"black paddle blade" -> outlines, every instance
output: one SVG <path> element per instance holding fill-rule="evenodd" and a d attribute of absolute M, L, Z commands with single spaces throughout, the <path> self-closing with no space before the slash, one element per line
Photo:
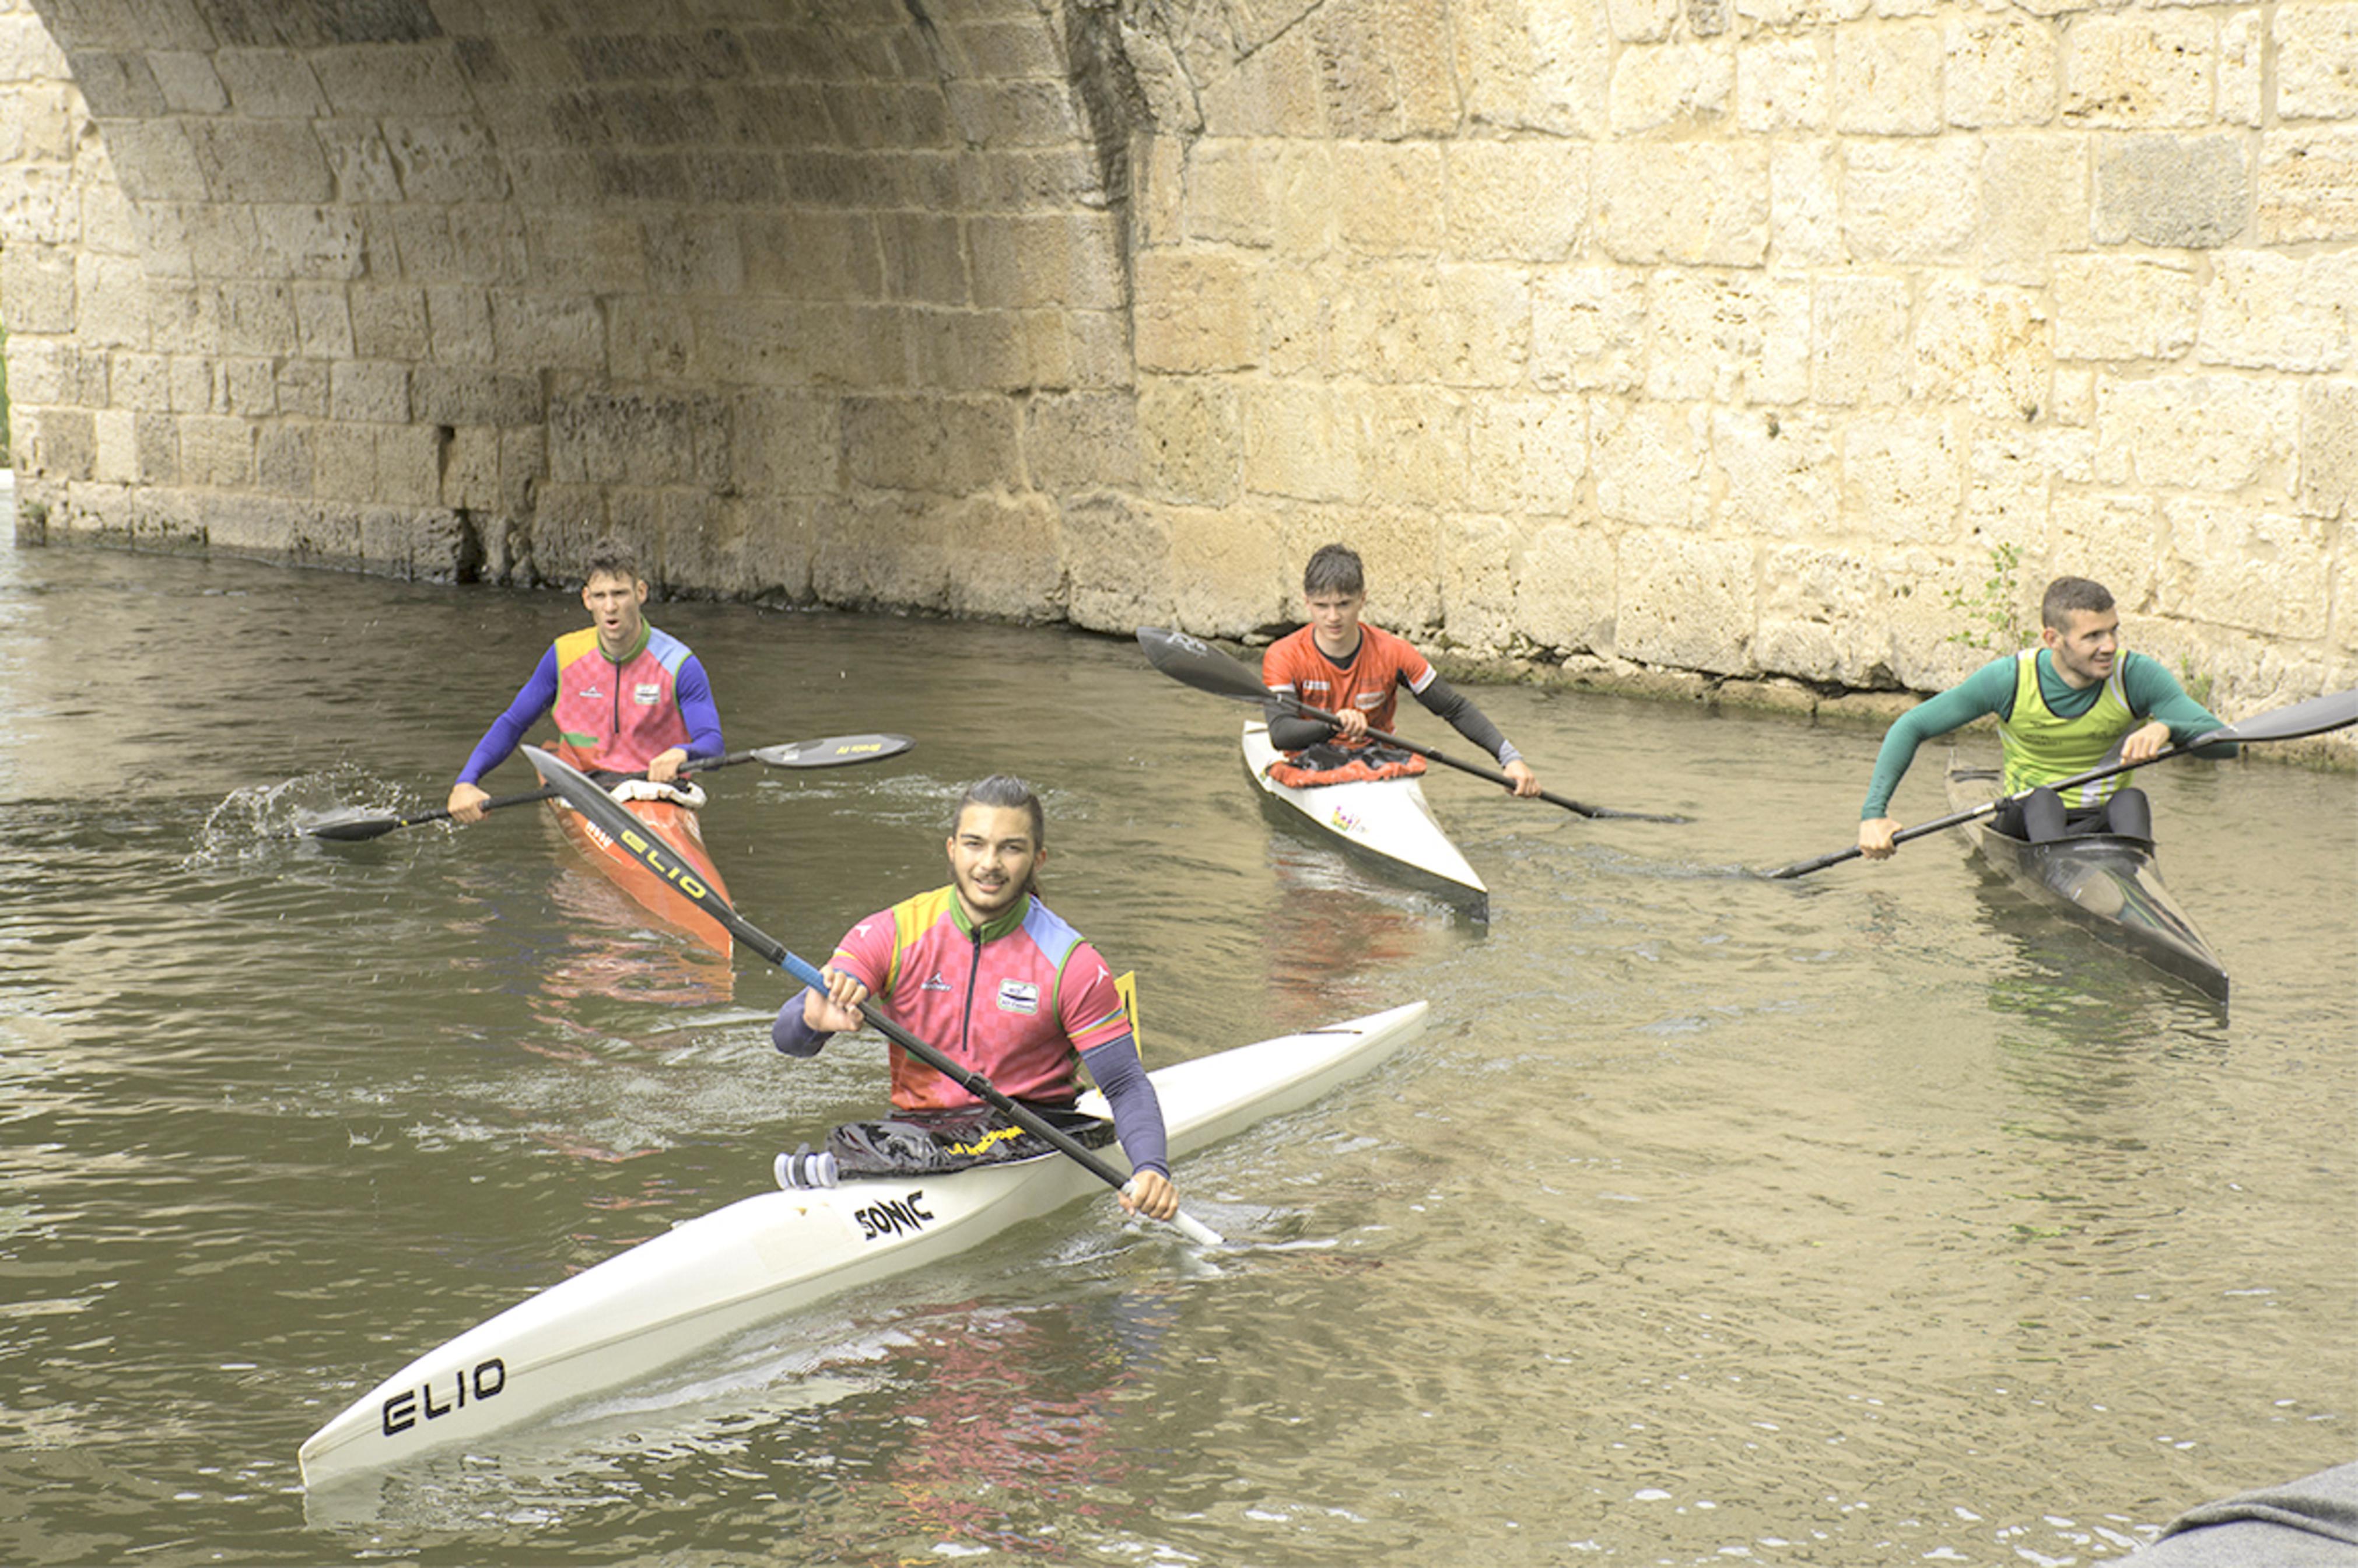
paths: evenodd
<path fill-rule="evenodd" d="M 872 733 L 832 737 L 760 749 L 752 753 L 754 759 L 768 766 L 786 768 L 826 768 L 880 761 L 913 750 L 914 739 L 904 735 Z"/>
<path fill-rule="evenodd" d="M 330 840 L 356 842 L 369 840 L 395 831 L 405 825 L 401 818 L 360 814 L 357 808 L 345 808 L 297 826 L 297 832 L 303 835 Z"/>
<path fill-rule="evenodd" d="M 1135 635 L 1151 664 L 1161 672 L 1186 685 L 1211 694 L 1255 701 L 1266 700 L 1271 695 L 1257 673 L 1224 653 L 1192 636 L 1156 627 L 1140 627 Z"/>
<path fill-rule="evenodd" d="M 389 816 L 367 813 L 357 807 L 343 807 L 297 826 L 299 834 L 329 840 L 352 842 L 371 840 L 422 821 L 448 816 L 446 812 L 434 812 L 427 817 Z"/>
<path fill-rule="evenodd" d="M 1587 806 L 1579 814 L 1596 819 L 1628 820 L 1675 825 L 1691 824 L 1696 819 L 1685 815 L 1649 813 L 1628 809 Z M 1543 792 L 1542 798 L 1549 798 Z"/>
<path fill-rule="evenodd" d="M 2192 750 L 2212 743 L 2277 741 L 2301 738 L 2358 724 L 2358 688 L 2317 697 L 2231 724 L 2190 742 Z"/>

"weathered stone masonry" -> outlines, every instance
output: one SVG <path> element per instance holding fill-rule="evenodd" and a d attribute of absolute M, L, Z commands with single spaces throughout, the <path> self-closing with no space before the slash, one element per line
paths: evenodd
<path fill-rule="evenodd" d="M 1474 659 L 1511 659 L 1605 679 L 1929 688 L 1971 665 L 1953 595 L 2020 599 L 2055 570 L 2086 570 L 2120 592 L 2137 643 L 2204 677 L 2232 712 L 2358 683 L 2349 519 L 2358 479 L 2358 0 L 2207 5 L 1775 0 L 1297 0 L 1184 6 L 1134 0 L 13 0 L 0 17 L 0 276 L 22 492 L 50 533 L 248 550 L 460 580 L 562 578 L 608 528 L 641 538 L 669 589 L 1241 634 L 1284 620 L 1301 556 L 1333 536 L 1369 555 L 1386 619 Z"/>

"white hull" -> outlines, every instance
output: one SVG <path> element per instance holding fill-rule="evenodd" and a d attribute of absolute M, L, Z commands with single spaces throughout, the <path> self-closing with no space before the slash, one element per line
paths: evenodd
<path fill-rule="evenodd" d="M 1270 779 L 1266 769 L 1282 756 L 1270 742 L 1265 723 L 1251 720 L 1243 727 L 1242 743 L 1246 767 L 1256 784 L 1271 800 L 1303 818 L 1327 837 L 1431 886 L 1487 910 L 1487 887 L 1438 823 L 1416 777 L 1294 788 Z"/>
<path fill-rule="evenodd" d="M 1055 1155 L 941 1177 L 849 1182 L 831 1189 L 767 1192 L 680 1225 L 507 1310 L 406 1366 L 305 1441 L 299 1454 L 305 1485 L 313 1488 L 491 1433 L 644 1376 L 757 1324 L 823 1297 L 930 1263 L 1105 1187 L 1071 1160 Z M 1421 1031 L 1427 1005 L 1421 1000 L 1378 1014 L 1164 1067 L 1153 1073 L 1174 1158 L 1308 1101 L 1376 1065 Z M 1081 1106 L 1104 1111 L 1093 1094 Z"/>

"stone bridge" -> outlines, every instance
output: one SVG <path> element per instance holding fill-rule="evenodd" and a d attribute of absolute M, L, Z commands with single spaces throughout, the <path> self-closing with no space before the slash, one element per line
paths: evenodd
<path fill-rule="evenodd" d="M 2206 680 L 2229 712 L 2358 682 L 2350 513 L 2358 484 L 2358 0 L 9 0 L 0 27 L 0 262 L 23 534 L 251 553 L 457 581 L 563 580 L 603 532 L 640 540 L 667 590 L 1249 635 L 1285 620 L 1303 555 L 1329 537 L 1357 542 L 1377 575 L 1377 615 L 1461 657 L 1688 690 L 1725 682 L 1804 708 L 1841 689 L 1942 685 L 1984 655 L 1959 634 L 2005 640 L 2048 575 L 2078 570 L 2114 586 L 2137 643 Z"/>

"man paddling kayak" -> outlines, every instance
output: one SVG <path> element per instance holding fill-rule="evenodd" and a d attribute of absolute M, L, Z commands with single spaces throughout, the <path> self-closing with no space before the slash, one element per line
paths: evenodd
<path fill-rule="evenodd" d="M 1015 1098 L 1049 1111 L 1067 1109 L 1079 1095 L 1078 1068 L 1085 1066 L 1105 1096 L 1134 1178 L 1120 1200 L 1126 1209 L 1167 1220 L 1178 1210 L 1160 1102 L 1140 1060 L 1128 1012 L 1103 957 L 1038 898 L 1037 870 L 1045 860 L 1044 813 L 1037 795 L 1019 779 L 996 774 L 968 788 L 955 810 L 946 848 L 954 881 L 863 919 L 840 940 L 826 970 L 826 993 L 806 989 L 785 1004 L 772 1029 L 777 1049 L 798 1058 L 815 1055 L 832 1033 L 860 1029 L 859 1006 L 873 994 L 892 1019 Z M 960 1131 L 924 1151 L 977 1161 L 1022 1151 L 1012 1124 L 960 1115 L 980 1103 L 959 1084 L 894 1046 L 891 1052 L 892 1104 L 910 1117 L 883 1141 L 924 1141 L 927 1127 L 957 1126 Z M 845 1154 L 876 1153 L 874 1137 Z"/>
<path fill-rule="evenodd" d="M 1988 714 L 1997 718 L 2006 762 L 2002 788 L 2007 796 L 2028 793 L 1999 812 L 1992 826 L 2012 837 L 2039 843 L 2084 833 L 2107 832 L 2152 839 L 2150 804 L 2125 773 L 2084 785 L 2068 801 L 2046 785 L 2110 763 L 2147 762 L 2168 747 L 2223 727 L 2223 722 L 2187 695 L 2165 665 L 2119 647 L 2119 616 L 2110 591 L 2086 578 L 2062 577 L 2050 584 L 2042 599 L 2040 646 L 1992 661 L 1964 681 L 1903 714 L 1886 733 L 1861 815 L 1858 850 L 1870 860 L 1889 858 L 1900 823 L 1887 815 L 1888 801 L 1920 744 Z M 2222 742 L 2215 754 L 2231 754 L 2236 748 Z"/>
<path fill-rule="evenodd" d="M 670 784 L 689 755 L 710 756 L 724 752 L 719 719 L 704 667 L 684 643 L 645 622 L 642 610 L 650 590 L 630 546 L 609 538 L 593 546 L 580 599 L 594 624 L 557 639 L 508 708 L 483 734 L 450 791 L 446 808 L 456 822 L 481 821 L 489 796 L 478 782 L 509 756 L 540 716 L 554 709 L 560 734 L 559 753 L 584 771 L 645 774 L 654 784 Z"/>
<path fill-rule="evenodd" d="M 1399 687 L 1405 685 L 1424 707 L 1498 761 L 1517 796 L 1530 798 L 1541 793 L 1537 774 L 1472 701 L 1457 691 L 1405 640 L 1360 622 L 1367 600 L 1363 562 L 1350 547 L 1333 543 L 1315 551 L 1304 568 L 1303 599 L 1309 624 L 1271 644 L 1262 658 L 1262 682 L 1271 689 L 1336 714 L 1338 725 L 1295 716 L 1274 703 L 1264 705 L 1270 741 L 1286 758 L 1270 766 L 1269 776 L 1293 787 L 1422 773 L 1422 759 L 1381 750 L 1368 739 L 1368 730 L 1390 730 Z"/>

